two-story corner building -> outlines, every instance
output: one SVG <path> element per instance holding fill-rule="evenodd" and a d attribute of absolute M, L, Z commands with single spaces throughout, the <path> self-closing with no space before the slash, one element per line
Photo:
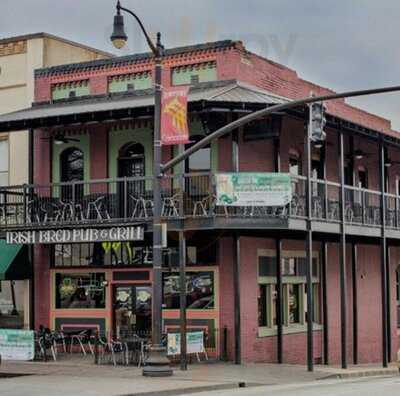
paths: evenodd
<path fill-rule="evenodd" d="M 179 182 L 179 170 L 170 171 L 162 180 L 163 217 L 168 226 L 168 244 L 171 249 L 178 246 L 178 230 L 184 229 L 187 241 L 187 300 L 188 328 L 206 332 L 209 352 L 239 361 L 305 363 L 309 350 L 315 362 L 380 362 L 385 350 L 393 359 L 397 350 L 399 237 L 399 134 L 391 129 L 390 121 L 337 101 L 327 103 L 327 140 L 311 147 L 311 208 L 307 214 L 305 172 L 308 163 L 304 150 L 309 109 L 301 108 L 276 114 L 245 126 L 202 149 L 185 162 L 184 184 Z M 20 242 L 43 242 L 34 244 L 35 326 L 43 325 L 62 330 L 89 328 L 118 333 L 124 326 L 139 332 L 151 329 L 152 260 L 151 249 L 152 188 L 153 60 L 150 53 L 41 69 L 35 74 L 35 103 L 32 108 L 0 117 L 0 130 L 9 132 L 30 128 L 33 185 L 1 189 L 0 226 L 2 231 L 38 231 L 9 234 Z M 247 51 L 240 42 L 223 41 L 165 50 L 162 86 L 189 85 L 189 121 L 191 144 L 237 117 L 267 106 L 330 91 L 300 78 L 295 71 Z M 215 205 L 214 173 L 231 171 L 291 173 L 292 201 L 285 207 L 252 207 L 234 208 Z M 165 332 L 179 327 L 179 294 L 176 269 L 166 266 L 163 276 L 163 323 Z M 146 224 L 145 241 L 126 240 L 126 225 Z M 311 224 L 312 245 L 311 276 L 307 285 L 306 235 Z M 109 227 L 122 234 L 120 240 L 90 242 L 89 233 L 111 235 Z M 176 147 L 163 146 L 163 163 L 178 153 Z M 63 243 L 70 232 L 77 232 L 79 243 Z M 311 288 L 314 304 L 308 310 L 306 294 Z M 121 306 L 130 313 L 128 323 L 120 315 Z M 311 314 L 313 319 L 313 328 L 305 326 Z"/>
<path fill-rule="evenodd" d="M 34 70 L 40 68 L 63 64 L 102 59 L 112 57 L 108 53 L 77 43 L 45 33 L 37 33 L 27 35 L 0 39 L 0 115 L 30 107 L 34 99 Z M 30 292 L 28 274 L 24 273 L 15 274 L 10 278 L 12 268 L 8 268 L 9 260 L 17 254 L 19 256 L 13 261 L 27 264 L 26 252 L 17 252 L 17 248 L 6 251 L 2 241 L 0 241 L 0 314 L 0 327 L 17 326 L 29 327 L 29 298 Z M 18 133 L 0 133 L 0 186 L 18 185 L 29 182 L 28 167 L 28 131 L 22 131 Z M 18 311 L 18 315 L 7 315 L 12 311 Z"/>

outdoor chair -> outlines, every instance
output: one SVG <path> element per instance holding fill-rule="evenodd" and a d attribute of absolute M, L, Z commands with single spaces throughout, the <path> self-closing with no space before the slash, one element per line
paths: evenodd
<path fill-rule="evenodd" d="M 291 215 L 297 217 L 297 216 L 301 217 L 305 216 L 305 211 L 304 198 L 296 194 L 293 194 L 290 206 Z"/>
<path fill-rule="evenodd" d="M 132 210 L 131 219 L 140 218 L 147 218 L 152 216 L 153 214 L 153 209 L 154 205 L 152 199 L 148 199 L 143 197 L 138 198 L 132 195 L 130 195 L 131 204 Z"/>
<path fill-rule="evenodd" d="M 177 193 L 172 196 L 168 196 L 163 198 L 162 205 L 162 211 L 161 209 L 162 216 L 167 217 L 179 217 L 179 203 L 181 195 L 180 193 Z"/>
<path fill-rule="evenodd" d="M 118 363 L 121 364 L 126 364 L 126 366 L 129 362 L 129 358 L 127 344 L 121 341 L 112 339 L 109 345 L 110 347 L 112 358 L 113 364 L 115 367 Z"/>
<path fill-rule="evenodd" d="M 52 334 L 52 336 L 54 348 L 56 355 L 58 354 L 58 347 L 61 346 L 62 348 L 62 350 L 65 354 L 67 351 L 66 346 L 66 342 L 64 333 L 60 331 L 53 331 Z"/>
<path fill-rule="evenodd" d="M 86 211 L 86 220 L 96 219 L 99 220 L 106 220 L 104 219 L 110 220 L 110 216 L 106 205 L 105 202 L 106 197 L 105 196 L 101 196 L 97 198 L 88 202 L 87 204 Z"/>
<path fill-rule="evenodd" d="M 210 215 L 213 208 L 213 197 L 212 197 L 208 195 L 207 196 L 203 198 L 200 200 L 194 202 L 192 216 L 195 217 L 200 216 L 204 217 Z"/>
<path fill-rule="evenodd" d="M 84 356 L 88 355 L 84 346 L 86 343 L 88 346 L 91 354 L 94 355 L 94 352 L 93 347 L 91 343 L 91 331 L 89 330 L 84 330 L 76 334 L 71 335 L 71 338 L 70 353 L 72 353 L 74 344 L 78 344 L 80 347 L 80 349 Z"/>
<path fill-rule="evenodd" d="M 35 347 L 36 352 L 40 354 L 43 360 L 47 360 L 47 350 L 51 349 L 50 350 L 54 361 L 58 360 L 56 356 L 57 356 L 53 340 L 53 337 L 49 329 L 42 326 L 40 326 L 40 330 L 34 333 Z"/>

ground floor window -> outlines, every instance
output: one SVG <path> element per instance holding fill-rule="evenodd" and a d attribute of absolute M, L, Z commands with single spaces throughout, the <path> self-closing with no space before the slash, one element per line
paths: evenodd
<path fill-rule="evenodd" d="M 281 264 L 282 280 L 283 325 L 288 328 L 298 328 L 306 323 L 308 318 L 307 299 L 306 268 L 307 262 L 304 252 L 299 252 L 283 251 Z M 264 250 L 260 250 L 258 257 L 258 324 L 259 328 L 269 329 L 273 330 L 276 326 L 277 322 L 276 316 L 277 310 L 276 266 L 275 251 Z M 320 323 L 320 292 L 318 264 L 318 255 L 314 252 L 312 262 L 312 278 L 313 286 L 314 308 L 312 313 L 314 323 Z"/>
<path fill-rule="evenodd" d="M 188 309 L 214 309 L 215 305 L 214 296 L 214 271 L 188 271 L 186 274 L 186 305 Z M 179 274 L 174 272 L 175 273 L 163 273 L 163 307 L 167 309 L 179 309 L 179 295 L 180 291 L 179 284 Z"/>
<path fill-rule="evenodd" d="M 56 298 L 55 305 L 55 309 L 73 309 L 86 308 L 101 309 L 105 308 L 106 302 L 106 292 L 105 288 L 106 284 L 106 280 L 105 273 L 98 273 L 93 272 L 89 273 L 55 273 L 55 294 Z"/>

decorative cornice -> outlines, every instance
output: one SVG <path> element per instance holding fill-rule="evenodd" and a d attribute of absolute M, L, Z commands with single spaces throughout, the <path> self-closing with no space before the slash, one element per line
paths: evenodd
<path fill-rule="evenodd" d="M 15 41 L 0 43 L 0 57 L 3 56 L 22 54 L 27 52 L 27 44 L 26 40 L 21 40 L 19 41 Z"/>
<path fill-rule="evenodd" d="M 72 74 L 76 78 L 86 78 L 97 75 L 112 75 L 116 73 L 129 73 L 149 70 L 153 69 L 154 61 L 152 53 L 142 53 L 133 55 L 73 64 L 57 66 L 35 70 L 35 78 L 46 77 L 50 77 L 53 82 L 70 79 Z M 238 46 L 242 46 L 240 42 L 229 40 L 215 42 L 175 48 L 165 50 L 164 57 L 164 65 L 169 66 L 174 66 L 189 63 L 197 63 L 210 60 L 215 60 L 216 53 Z"/>

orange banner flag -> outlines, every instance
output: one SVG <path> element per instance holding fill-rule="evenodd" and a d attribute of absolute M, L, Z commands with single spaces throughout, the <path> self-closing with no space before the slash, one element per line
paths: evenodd
<path fill-rule="evenodd" d="M 185 144 L 189 142 L 189 131 L 187 117 L 187 105 L 189 88 L 185 86 L 186 87 L 172 87 L 163 90 L 162 97 L 161 128 L 161 144 L 166 145 Z"/>

